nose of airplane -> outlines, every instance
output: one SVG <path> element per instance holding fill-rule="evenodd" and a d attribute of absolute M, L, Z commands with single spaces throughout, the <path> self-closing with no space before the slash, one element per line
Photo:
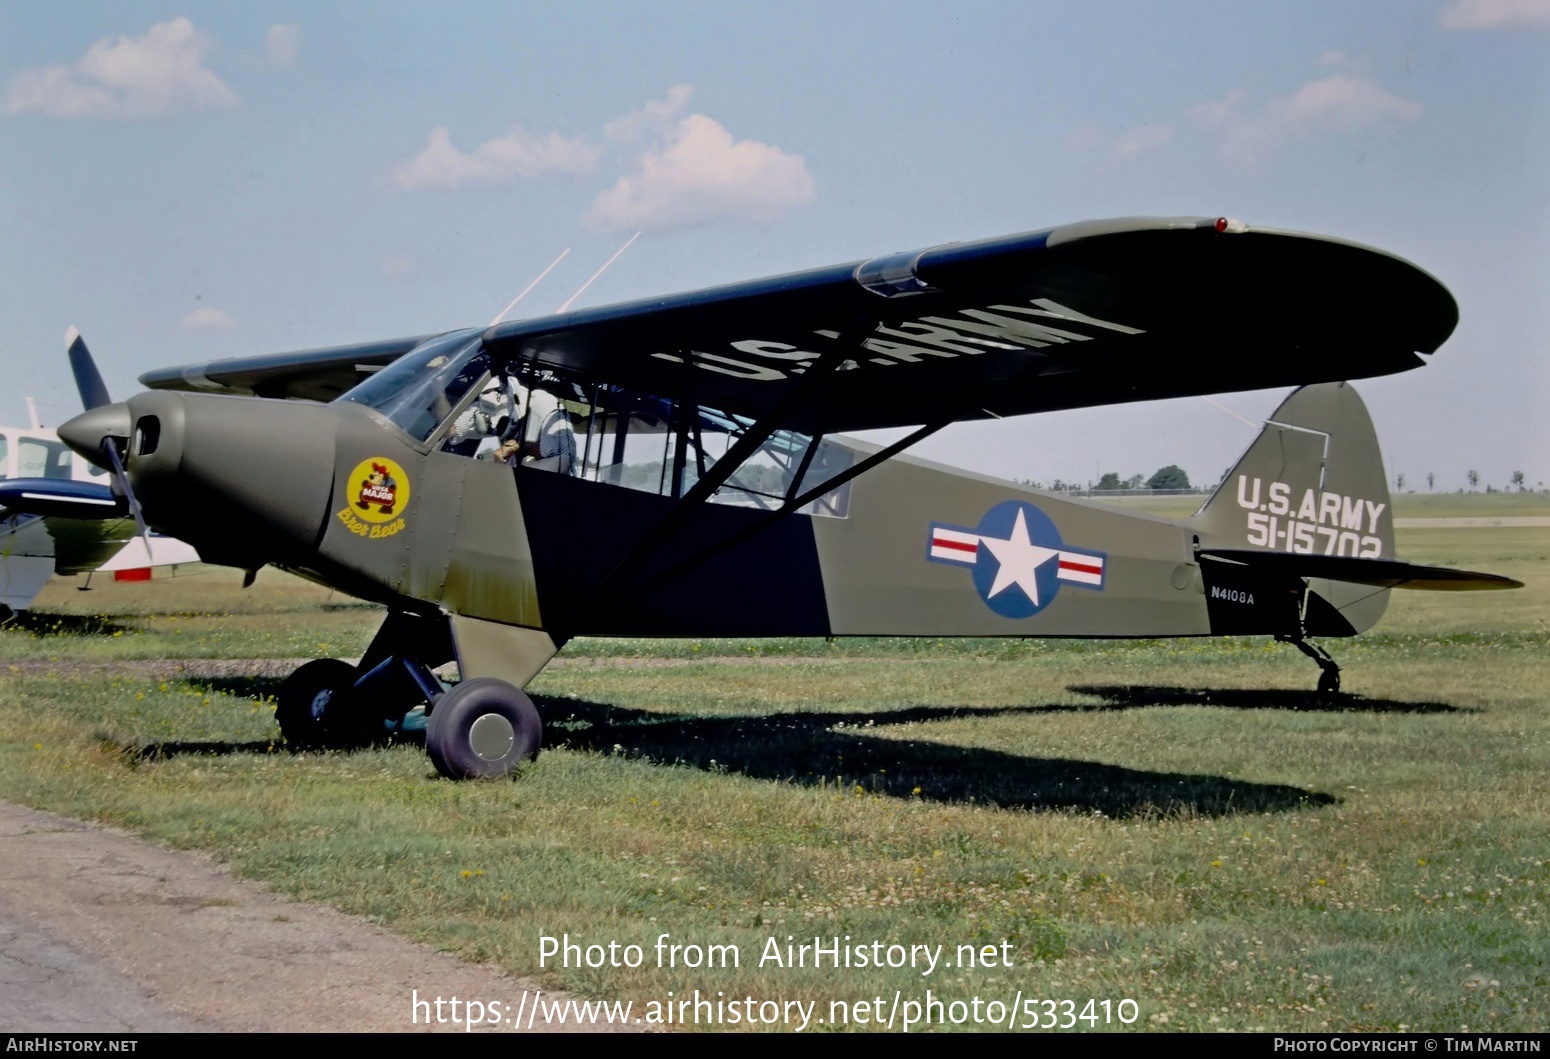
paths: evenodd
<path fill-rule="evenodd" d="M 105 437 L 128 438 L 131 430 L 131 411 L 126 403 L 111 403 L 93 408 L 69 420 L 55 430 L 59 438 L 88 461 L 105 469 L 112 469 L 102 450 L 102 442 Z"/>
<path fill-rule="evenodd" d="M 71 445 L 79 451 L 98 442 L 103 433 L 130 438 L 124 452 L 125 470 L 150 527 L 190 542 L 206 561 L 254 568 L 265 563 L 291 561 L 310 554 L 326 520 L 333 482 L 335 413 L 331 407 L 312 403 L 152 390 L 130 398 L 127 404 L 98 408 L 71 421 Z"/>

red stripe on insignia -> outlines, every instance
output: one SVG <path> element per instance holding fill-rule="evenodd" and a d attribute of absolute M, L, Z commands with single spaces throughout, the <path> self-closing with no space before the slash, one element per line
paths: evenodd
<path fill-rule="evenodd" d="M 978 547 L 977 543 L 965 543 L 938 538 L 934 538 L 932 542 L 932 546 L 938 548 L 944 548 L 969 552 L 977 552 Z"/>
<path fill-rule="evenodd" d="M 1067 560 L 1061 560 L 1059 564 L 1060 569 L 1096 575 L 1101 575 L 1102 571 L 1102 565 L 1095 565 L 1083 564 Z"/>

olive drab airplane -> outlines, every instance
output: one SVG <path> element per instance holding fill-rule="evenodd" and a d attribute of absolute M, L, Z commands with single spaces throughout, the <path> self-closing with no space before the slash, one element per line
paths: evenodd
<path fill-rule="evenodd" d="M 1160 637 L 1266 633 L 1294 644 L 1320 662 L 1324 690 L 1338 688 L 1336 665 L 1309 637 L 1351 636 L 1374 624 L 1392 588 L 1515 588 L 1505 577 L 1412 565 L 1395 558 L 1390 504 L 1374 430 L 1349 381 L 1420 367 L 1456 327 L 1456 303 L 1437 279 L 1393 255 L 1331 238 L 1259 229 L 1225 218 L 1125 219 L 934 248 L 698 292 L 400 340 L 224 360 L 142 375 L 149 392 L 110 404 L 85 356 L 74 359 L 88 411 L 58 428 L 75 451 L 111 471 L 120 507 L 138 507 L 149 527 L 190 542 L 205 561 L 253 570 L 270 563 L 387 607 L 387 619 L 357 666 L 326 658 L 303 664 L 280 688 L 276 716 L 287 740 L 302 747 L 355 744 L 423 708 L 429 757 L 449 777 L 503 776 L 540 749 L 541 719 L 522 689 L 572 636 L 853 636 Z M 953 421 L 1277 386 L 1297 386 L 1200 513 L 1182 521 L 1131 515 L 897 454 Z M 839 437 L 842 431 L 913 426 L 901 441 L 881 447 Z M 461 679 L 448 687 L 432 671 L 454 660 Z"/>

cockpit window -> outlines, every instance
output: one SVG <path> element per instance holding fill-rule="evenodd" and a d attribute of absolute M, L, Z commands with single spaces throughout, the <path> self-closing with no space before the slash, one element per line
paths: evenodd
<path fill-rule="evenodd" d="M 462 401 L 469 389 L 487 376 L 489 371 L 488 356 L 482 349 L 478 329 L 465 329 L 429 340 L 341 396 L 337 400 L 362 404 L 374 409 L 417 441 L 425 441 Z"/>
<path fill-rule="evenodd" d="M 578 459 L 572 415 L 589 411 L 581 393 L 573 384 L 551 377 L 537 377 L 531 372 L 523 372 L 520 377 L 503 371 L 492 375 L 451 419 L 442 441 L 441 451 L 570 475 L 577 473 Z"/>

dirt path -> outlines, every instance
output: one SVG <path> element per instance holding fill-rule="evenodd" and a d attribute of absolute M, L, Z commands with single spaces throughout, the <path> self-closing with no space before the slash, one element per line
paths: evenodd
<path fill-rule="evenodd" d="M 533 1007 L 534 982 L 451 958 L 334 911 L 287 901 L 230 875 L 201 856 L 158 848 L 116 831 L 0 802 L 0 1031 L 44 1032 L 267 1031 L 392 1031 L 461 1029 L 449 1023 L 428 1025 L 437 995 L 509 1005 L 498 1017 L 512 1020 Z M 414 992 L 430 1002 L 413 1025 L 410 1006 Z M 531 1029 L 608 1029 L 607 1025 L 546 1027 L 539 1017 Z M 562 996 L 543 994 L 545 1004 Z"/>

